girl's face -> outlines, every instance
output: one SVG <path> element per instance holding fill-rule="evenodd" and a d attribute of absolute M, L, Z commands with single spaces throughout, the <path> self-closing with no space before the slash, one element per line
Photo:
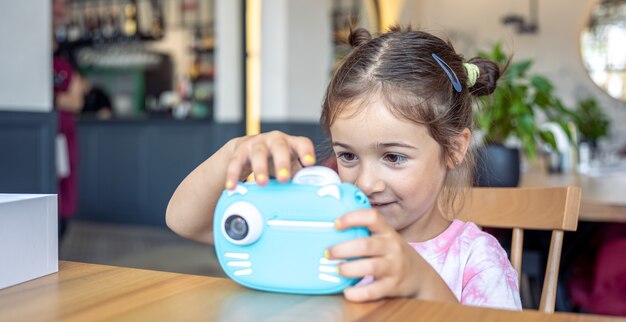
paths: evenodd
<path fill-rule="evenodd" d="M 339 115 L 330 129 L 334 151 L 337 157 L 338 171 L 342 181 L 353 183 L 367 195 L 371 203 L 401 235 L 409 241 L 423 241 L 434 237 L 447 228 L 448 223 L 437 211 L 436 202 L 446 174 L 446 167 L 441 160 L 441 147 L 429 134 L 426 127 L 408 120 L 397 118 L 388 110 L 380 100 L 373 100 L 361 111 L 354 113 L 356 107 L 349 107 Z"/>

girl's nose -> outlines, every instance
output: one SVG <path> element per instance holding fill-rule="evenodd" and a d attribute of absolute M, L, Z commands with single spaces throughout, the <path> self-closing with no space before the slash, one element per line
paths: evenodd
<path fill-rule="evenodd" d="M 368 170 L 367 168 L 363 168 L 359 173 L 358 177 L 356 179 L 354 184 L 365 193 L 365 194 L 369 196 L 375 193 L 384 191 L 385 187 L 384 181 L 378 176 L 377 176 L 375 171 Z"/>

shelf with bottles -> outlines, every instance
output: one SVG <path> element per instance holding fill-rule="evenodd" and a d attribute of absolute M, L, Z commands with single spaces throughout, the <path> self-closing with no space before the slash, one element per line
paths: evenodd
<path fill-rule="evenodd" d="M 214 33 L 213 29 L 212 24 L 204 27 L 195 27 L 193 33 L 192 42 L 189 49 L 195 53 L 212 53 L 214 49 Z"/>
<path fill-rule="evenodd" d="M 213 81 L 214 79 L 215 70 L 214 65 L 206 62 L 196 61 L 189 67 L 189 79 L 193 82 L 204 80 Z"/>
<path fill-rule="evenodd" d="M 74 0 L 72 5 L 67 23 L 55 30 L 55 35 L 58 42 L 68 44 L 75 47 L 90 46 L 96 46 L 114 43 L 122 43 L 126 42 L 156 40 L 163 38 L 165 31 L 162 0 Z"/>
<path fill-rule="evenodd" d="M 212 27 L 207 27 L 203 28 L 197 27 L 194 31 L 191 44 L 190 44 L 189 49 L 193 57 L 192 62 L 189 67 L 188 72 L 189 77 L 192 81 L 205 80 L 213 80 L 215 71 L 214 64 L 214 39 Z"/>
<path fill-rule="evenodd" d="M 193 82 L 203 80 L 208 80 L 213 81 L 215 74 L 215 67 L 212 58 L 202 57 L 197 56 L 190 65 L 188 71 L 188 75 L 189 79 Z"/>
<path fill-rule="evenodd" d="M 214 45 L 212 28 L 204 28 L 196 27 L 194 31 L 191 44 L 189 46 L 189 51 L 192 55 L 192 61 L 188 67 L 187 75 L 187 79 L 181 82 L 188 91 L 179 91 L 182 97 L 187 97 L 189 104 L 189 115 L 184 117 L 199 118 L 212 118 L 215 67 L 214 62 Z M 175 117 L 179 118 L 186 113 L 174 113 Z"/>
<path fill-rule="evenodd" d="M 215 68 L 214 61 L 214 34 L 212 24 L 192 26 L 192 38 L 188 48 L 192 58 L 187 70 L 186 78 L 178 83 L 184 85 L 179 88 L 179 95 L 188 101 L 188 115 L 184 112 L 185 109 L 173 111 L 176 118 L 193 118 L 200 119 L 205 118 L 212 119 Z"/>

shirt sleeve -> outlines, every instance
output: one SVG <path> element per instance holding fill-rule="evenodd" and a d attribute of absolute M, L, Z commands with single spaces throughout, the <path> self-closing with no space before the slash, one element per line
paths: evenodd
<path fill-rule="evenodd" d="M 463 274 L 463 284 L 461 298 L 461 304 L 505 309 L 518 310 L 522 309 L 518 285 L 518 278 L 517 273 L 513 268 L 509 261 L 506 253 L 493 236 L 485 234 L 475 240 L 471 248 L 471 252 Z"/>

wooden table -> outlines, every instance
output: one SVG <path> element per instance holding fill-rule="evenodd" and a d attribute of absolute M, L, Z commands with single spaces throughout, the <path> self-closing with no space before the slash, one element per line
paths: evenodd
<path fill-rule="evenodd" d="M 248 290 L 227 279 L 108 266 L 61 261 L 59 272 L 0 291 L 0 321 L 221 321 L 404 321 L 534 321 L 616 321 L 617 319 L 600 316 L 561 313 L 547 314 L 531 311 L 520 312 L 464 306 L 459 304 L 400 299 L 386 300 L 362 304 L 348 302 L 341 296 L 310 296 L 279 294 Z"/>
<path fill-rule="evenodd" d="M 585 176 L 574 172 L 563 174 L 549 174 L 538 165 L 532 165 L 528 171 L 522 174 L 520 185 L 522 187 L 574 186 L 582 187 L 582 198 L 579 219 L 583 221 L 608 222 L 626 222 L 626 175 L 595 177 Z"/>

